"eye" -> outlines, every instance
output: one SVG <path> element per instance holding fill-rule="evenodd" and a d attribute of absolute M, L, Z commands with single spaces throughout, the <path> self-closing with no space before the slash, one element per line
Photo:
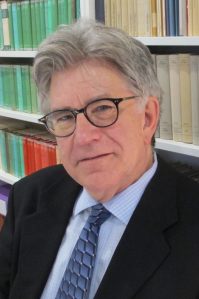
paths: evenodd
<path fill-rule="evenodd" d="M 63 122 L 70 121 L 74 119 L 74 116 L 71 114 L 64 114 L 66 115 L 58 116 L 56 120 L 58 122 Z"/>
<path fill-rule="evenodd" d="M 96 107 L 92 110 L 92 113 L 105 112 L 109 111 L 114 107 L 107 105 L 100 105 Z"/>

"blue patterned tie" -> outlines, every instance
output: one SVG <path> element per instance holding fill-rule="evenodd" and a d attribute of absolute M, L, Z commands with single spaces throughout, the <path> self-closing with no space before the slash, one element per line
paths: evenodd
<path fill-rule="evenodd" d="M 57 294 L 56 299 L 85 299 L 88 293 L 94 268 L 97 249 L 98 236 L 100 227 L 107 219 L 110 215 L 110 213 L 102 204 L 98 204 L 93 207 L 90 215 L 86 223 L 81 232 L 78 240 L 73 251 L 67 267 L 63 277 Z"/>

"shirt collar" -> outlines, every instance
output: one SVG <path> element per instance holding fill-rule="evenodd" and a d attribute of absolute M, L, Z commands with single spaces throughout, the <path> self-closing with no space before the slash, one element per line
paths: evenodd
<path fill-rule="evenodd" d="M 151 168 L 142 175 L 138 181 L 131 185 L 121 192 L 117 194 L 110 200 L 104 203 L 103 204 L 105 208 L 111 212 L 111 213 L 125 224 L 127 225 L 135 209 L 141 198 L 141 197 L 145 190 L 149 182 L 155 173 L 158 165 L 156 153 L 154 151 L 154 162 Z M 76 201 L 73 211 L 73 215 L 75 216 L 80 213 L 84 210 L 99 203 L 92 198 L 91 198 L 86 189 L 84 187 L 82 191 L 79 195 Z"/>

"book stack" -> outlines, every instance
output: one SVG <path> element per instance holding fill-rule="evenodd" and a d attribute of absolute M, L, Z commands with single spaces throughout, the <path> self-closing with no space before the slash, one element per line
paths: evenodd
<path fill-rule="evenodd" d="M 0 4 L 0 50 L 37 50 L 38 46 L 44 38 L 45 39 L 50 34 L 57 29 L 60 24 L 69 24 L 71 23 L 80 16 L 80 0 L 26 0 L 24 1 L 13 2 L 1 1 Z"/>
<path fill-rule="evenodd" d="M 199 55 L 182 54 L 162 55 L 154 55 L 153 56 L 156 61 L 156 70 L 158 79 L 163 92 L 162 114 L 160 120 L 160 131 L 156 132 L 156 136 L 165 139 L 172 139 L 175 141 L 181 141 L 187 143 L 192 143 L 195 145 L 199 145 Z"/>
<path fill-rule="evenodd" d="M 7 210 L 8 198 L 11 187 L 11 185 L 7 184 L 0 184 L 0 232 L 4 221 L 4 217 L 6 216 L 7 212 Z"/>
<path fill-rule="evenodd" d="M 39 114 L 37 99 L 37 90 L 32 78 L 32 66 L 26 65 L 0 65 L 0 107 L 13 110 L 35 114 Z"/>
<path fill-rule="evenodd" d="M 0 129 L 0 164 L 2 170 L 11 174 L 19 178 L 21 178 L 43 168 L 61 163 L 58 152 L 55 138 L 52 135 L 45 131 L 39 131 L 34 129 L 26 128 L 19 128 L 12 126 Z"/>
<path fill-rule="evenodd" d="M 119 28 L 127 32 L 132 36 L 146 37 L 155 36 L 199 36 L 199 20 L 198 16 L 199 12 L 199 2 L 196 0 L 83 0 L 87 2 L 87 6 L 90 1 L 91 11 L 95 10 L 95 15 L 97 20 L 111 26 Z M 82 8 L 81 15 L 86 15 L 86 11 L 85 13 Z M 93 7 L 95 3 L 95 7 Z"/>

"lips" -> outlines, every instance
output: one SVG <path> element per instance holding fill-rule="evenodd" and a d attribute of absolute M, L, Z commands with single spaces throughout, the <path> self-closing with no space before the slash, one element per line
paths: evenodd
<path fill-rule="evenodd" d="M 99 155 L 92 157 L 85 158 L 80 161 L 88 161 L 93 160 L 107 156 L 109 154 L 101 154 L 103 155 Z"/>

